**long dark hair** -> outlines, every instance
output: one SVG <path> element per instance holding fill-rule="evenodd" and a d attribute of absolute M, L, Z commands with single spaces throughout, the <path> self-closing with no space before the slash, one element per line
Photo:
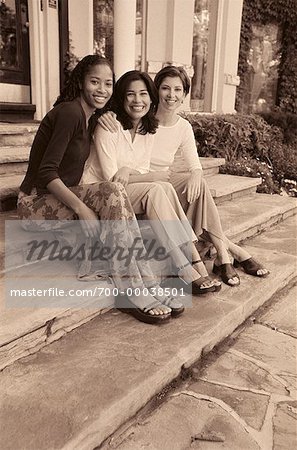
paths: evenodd
<path fill-rule="evenodd" d="M 156 87 L 158 91 L 163 80 L 167 77 L 179 77 L 182 83 L 185 95 L 189 94 L 190 86 L 190 80 L 184 68 L 183 67 L 171 66 L 166 66 L 161 69 L 156 75 L 154 81 Z"/>
<path fill-rule="evenodd" d="M 143 81 L 146 86 L 148 92 L 152 103 L 148 112 L 141 120 L 141 126 L 139 130 L 140 135 L 148 133 L 154 134 L 158 126 L 158 121 L 155 116 L 155 113 L 158 102 L 158 94 L 153 82 L 149 75 L 144 72 L 142 72 L 135 70 L 127 72 L 119 78 L 115 85 L 113 102 L 112 103 L 112 109 L 116 112 L 118 120 L 120 121 L 124 129 L 133 129 L 133 124 L 131 119 L 125 110 L 124 104 L 129 87 L 132 81 Z"/>
<path fill-rule="evenodd" d="M 69 78 L 64 88 L 63 88 L 54 105 L 55 106 L 63 102 L 71 101 L 80 96 L 81 88 L 79 87 L 83 84 L 85 77 L 89 72 L 92 67 L 98 65 L 104 65 L 108 66 L 113 74 L 113 85 L 115 82 L 114 74 L 110 62 L 106 59 L 96 54 L 94 55 L 88 55 L 83 58 L 75 67 L 71 73 Z M 110 109 L 111 103 L 111 98 L 102 109 L 96 111 L 96 113 L 100 111 L 100 115 Z"/>

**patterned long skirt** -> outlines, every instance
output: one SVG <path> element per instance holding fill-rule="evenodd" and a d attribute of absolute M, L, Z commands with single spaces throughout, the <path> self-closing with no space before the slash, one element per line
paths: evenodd
<path fill-rule="evenodd" d="M 121 250 L 121 257 L 119 258 L 118 253 L 108 260 L 108 271 L 119 291 L 125 291 L 129 288 L 135 288 L 152 287 L 157 285 L 148 261 L 144 259 L 136 259 L 129 251 L 137 240 L 137 248 L 142 247 L 143 255 L 145 252 L 138 224 L 131 205 L 124 188 L 121 183 L 107 182 L 101 182 L 88 185 L 81 185 L 69 188 L 83 202 L 95 212 L 100 220 L 100 239 L 106 247 L 112 249 L 117 248 Z M 34 193 L 29 196 L 21 192 L 18 199 L 18 213 L 24 229 L 30 231 L 43 231 L 64 229 L 68 222 L 78 218 L 73 211 L 51 194 L 38 195 Z M 83 261 L 79 272 L 88 275 L 87 271 L 92 270 L 90 261 Z"/>

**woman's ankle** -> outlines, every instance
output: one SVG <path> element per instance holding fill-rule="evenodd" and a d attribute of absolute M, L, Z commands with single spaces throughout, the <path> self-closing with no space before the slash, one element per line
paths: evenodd
<path fill-rule="evenodd" d="M 246 250 L 238 245 L 231 242 L 229 244 L 229 251 L 235 259 L 241 262 L 245 260 L 250 258 L 252 256 Z"/>
<path fill-rule="evenodd" d="M 201 278 L 201 274 L 195 270 L 195 268 L 189 263 L 187 266 L 183 267 L 178 270 L 178 277 L 187 283 L 191 283 Z"/>
<path fill-rule="evenodd" d="M 192 264 L 193 267 L 198 274 L 202 277 L 207 277 L 208 275 L 207 269 L 206 268 L 203 262 L 203 261 L 199 260 L 201 261 L 193 261 Z"/>

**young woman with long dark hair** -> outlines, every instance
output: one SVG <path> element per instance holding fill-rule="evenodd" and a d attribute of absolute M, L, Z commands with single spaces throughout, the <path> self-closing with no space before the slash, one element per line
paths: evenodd
<path fill-rule="evenodd" d="M 119 129 L 114 133 L 104 129 L 98 125 L 94 134 L 95 149 L 91 153 L 83 177 L 83 182 L 98 182 L 98 180 L 107 180 L 119 182 L 125 187 L 135 213 L 144 213 L 149 220 L 156 235 L 171 257 L 178 270 L 179 277 L 190 285 L 194 294 L 198 294 L 218 290 L 220 284 L 216 287 L 211 279 L 205 279 L 192 265 L 192 258 L 197 259 L 199 255 L 194 244 L 197 239 L 191 228 L 172 185 L 166 182 L 153 182 L 152 176 L 149 171 L 151 152 L 158 123 L 155 116 L 155 111 L 158 101 L 157 92 L 151 79 L 145 72 L 131 71 L 123 75 L 115 84 L 114 110 L 120 123 Z M 184 246 L 190 243 L 190 256 L 185 253 Z M 150 182 L 146 181 L 150 174 Z"/>
<path fill-rule="evenodd" d="M 119 244 L 124 252 L 128 252 L 135 239 L 141 240 L 137 222 L 132 208 L 123 185 L 117 182 L 102 181 L 93 183 L 79 184 L 90 149 L 91 136 L 99 114 L 108 109 L 113 90 L 113 72 L 107 60 L 96 55 L 89 55 L 82 59 L 73 70 L 68 83 L 59 96 L 54 107 L 42 120 L 31 148 L 28 170 L 20 188 L 18 203 L 18 212 L 25 230 L 41 230 L 52 229 L 53 225 L 47 221 L 55 221 L 55 227 L 60 228 L 65 220 L 79 219 L 86 238 L 102 238 L 98 219 L 108 224 L 104 237 L 111 248 Z M 133 255 L 128 266 L 116 257 L 111 260 L 111 275 L 120 292 L 124 292 L 129 300 L 130 311 L 137 319 L 149 323 L 165 323 L 171 318 L 171 309 L 155 298 L 154 293 L 159 287 L 147 261 L 143 260 L 137 261 Z M 183 305 L 178 304 L 173 313 L 177 316 L 183 312 Z M 165 303 L 172 300 L 166 296 L 161 295 L 159 299 Z M 135 293 L 136 287 L 141 295 Z"/>

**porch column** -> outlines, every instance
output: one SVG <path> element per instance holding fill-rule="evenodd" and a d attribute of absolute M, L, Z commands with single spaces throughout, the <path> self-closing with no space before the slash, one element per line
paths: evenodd
<path fill-rule="evenodd" d="M 117 80 L 124 72 L 135 69 L 135 51 L 136 29 L 136 0 L 114 0 L 114 70 Z"/>
<path fill-rule="evenodd" d="M 219 113 L 235 113 L 235 106 L 236 86 L 240 83 L 237 74 L 242 13 L 243 4 L 243 0 L 214 0 L 217 5 L 217 15 L 216 38 L 214 57 L 212 92 L 212 98 L 209 110 Z"/>
<path fill-rule="evenodd" d="M 93 1 L 69 0 L 69 7 L 68 11 L 70 39 L 70 44 L 72 48 L 73 53 L 80 59 L 89 54 L 93 54 L 93 49 L 94 45 L 93 40 L 94 27 L 93 22 Z"/>
<path fill-rule="evenodd" d="M 155 74 L 167 63 L 184 67 L 191 78 L 193 74 L 191 65 L 192 55 L 193 27 L 194 4 L 194 0 L 148 0 L 147 31 L 147 48 L 148 70 L 149 74 L 154 78 Z M 183 110 L 190 110 L 189 104 L 190 100 L 188 95 L 183 105 Z"/>

